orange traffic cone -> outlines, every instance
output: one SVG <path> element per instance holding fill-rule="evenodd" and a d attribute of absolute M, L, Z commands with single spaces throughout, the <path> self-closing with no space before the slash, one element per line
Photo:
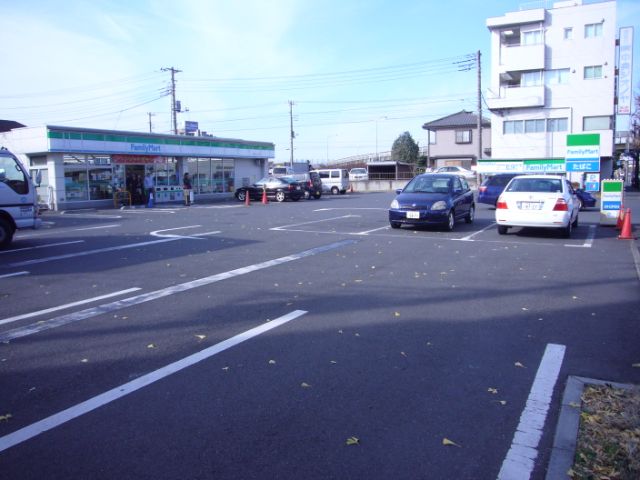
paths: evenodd
<path fill-rule="evenodd" d="M 266 189 L 263 189 L 262 202 L 262 204 L 267 204 L 268 202 L 266 191 Z"/>
<path fill-rule="evenodd" d="M 250 195 L 248 190 L 245 190 L 245 206 L 250 206 Z"/>
<path fill-rule="evenodd" d="M 618 239 L 622 239 L 631 240 L 635 239 L 632 233 L 631 216 L 631 210 L 627 209 L 626 213 L 624 216 L 624 220 L 621 233 L 618 237 Z"/>
<path fill-rule="evenodd" d="M 353 193 L 354 191 L 353 184 L 350 184 L 350 193 Z"/>
<path fill-rule="evenodd" d="M 621 204 L 619 211 L 619 212 L 616 223 L 616 227 L 615 227 L 617 230 L 621 230 L 623 225 L 625 214 L 624 210 L 624 206 Z"/>

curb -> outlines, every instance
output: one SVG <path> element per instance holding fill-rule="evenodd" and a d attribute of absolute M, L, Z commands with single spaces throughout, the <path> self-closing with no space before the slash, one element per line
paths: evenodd
<path fill-rule="evenodd" d="M 586 385 L 609 385 L 616 388 L 631 389 L 635 385 L 618 383 L 576 376 L 569 376 L 563 395 L 559 418 L 557 423 L 551 455 L 545 480 L 569 479 L 567 473 L 573 466 L 577 441 L 581 409 L 581 395 Z"/>

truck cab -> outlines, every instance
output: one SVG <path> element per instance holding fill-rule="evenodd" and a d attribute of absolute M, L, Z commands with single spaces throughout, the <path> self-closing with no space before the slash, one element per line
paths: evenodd
<path fill-rule="evenodd" d="M 42 225 L 38 207 L 36 188 L 31 178 L 18 159 L 3 147 L 0 151 L 0 249 L 5 248 L 10 244 L 16 230 L 29 228 L 36 229 Z"/>

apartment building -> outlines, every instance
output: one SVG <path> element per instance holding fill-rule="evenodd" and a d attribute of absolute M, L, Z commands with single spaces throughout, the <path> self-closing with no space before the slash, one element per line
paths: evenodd
<path fill-rule="evenodd" d="M 616 1 L 571 0 L 553 3 L 551 8 L 526 8 L 497 17 L 488 18 L 486 24 L 491 34 L 491 81 L 485 100 L 491 113 L 492 143 L 492 159 L 564 159 L 568 134 L 598 133 L 600 137 L 601 172 L 610 172 L 613 149 L 616 52 Z M 545 1 L 534 5 L 548 5 Z"/>

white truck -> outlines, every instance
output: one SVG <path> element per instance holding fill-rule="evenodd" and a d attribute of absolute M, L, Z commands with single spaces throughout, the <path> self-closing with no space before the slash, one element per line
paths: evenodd
<path fill-rule="evenodd" d="M 31 178 L 18 159 L 3 147 L 0 151 L 0 249 L 7 247 L 11 242 L 16 229 L 25 229 L 29 228 L 36 229 L 40 227 L 42 221 L 39 212 L 36 189 Z"/>

